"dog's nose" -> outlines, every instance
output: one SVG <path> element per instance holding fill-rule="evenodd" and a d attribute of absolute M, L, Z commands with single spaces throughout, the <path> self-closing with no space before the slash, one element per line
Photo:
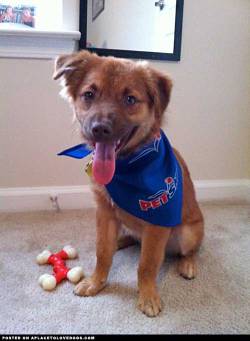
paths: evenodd
<path fill-rule="evenodd" d="M 107 123 L 103 123 L 97 122 L 92 125 L 92 132 L 93 136 L 97 141 L 108 140 L 112 135 L 112 126 Z"/>

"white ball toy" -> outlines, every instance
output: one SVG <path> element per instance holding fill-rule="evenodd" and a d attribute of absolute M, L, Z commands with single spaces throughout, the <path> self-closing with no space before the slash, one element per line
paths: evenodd
<path fill-rule="evenodd" d="M 73 259 L 77 257 L 78 255 L 76 249 L 71 246 L 72 245 L 68 245 L 63 248 L 63 249 L 67 254 L 69 258 L 69 259 Z"/>
<path fill-rule="evenodd" d="M 75 267 L 68 271 L 67 276 L 68 280 L 73 283 L 77 283 L 81 280 L 80 279 L 84 277 L 83 269 L 79 266 Z"/>
<path fill-rule="evenodd" d="M 37 256 L 36 260 L 39 265 L 42 265 L 47 263 L 48 259 L 51 255 L 52 254 L 49 250 L 45 250 Z"/>
<path fill-rule="evenodd" d="M 40 276 L 38 281 L 39 281 L 40 286 L 45 290 L 49 291 L 53 290 L 56 286 L 56 278 L 52 275 L 48 274 L 44 274 Z"/>

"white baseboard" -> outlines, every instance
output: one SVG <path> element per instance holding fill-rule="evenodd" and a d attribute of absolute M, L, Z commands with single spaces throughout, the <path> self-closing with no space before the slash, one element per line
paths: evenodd
<path fill-rule="evenodd" d="M 73 186 L 51 187 L 42 187 L 20 188 L 4 188 L 0 189 L 0 212 L 26 211 L 47 210 L 55 210 L 56 208 L 51 201 L 51 197 L 57 197 L 57 201 L 60 209 L 77 209 L 90 208 L 95 206 L 93 195 L 91 191 L 90 186 Z"/>
<path fill-rule="evenodd" d="M 78 209 L 91 208 L 95 207 L 93 195 L 89 185 L 83 186 L 73 186 L 51 187 L 12 188 L 0 188 L 0 212 L 17 212 L 43 210 L 56 210 L 56 205 L 51 201 L 51 197 L 57 197 L 57 201 L 60 209 Z M 203 180 L 194 181 L 198 201 L 201 202 L 227 200 L 225 201 L 246 202 L 250 202 L 250 180 L 246 179 L 236 179 L 234 180 Z"/>
<path fill-rule="evenodd" d="M 197 198 L 199 202 L 218 201 L 250 202 L 250 179 L 232 179 L 228 180 L 198 180 L 194 181 L 194 184 L 196 191 Z"/>

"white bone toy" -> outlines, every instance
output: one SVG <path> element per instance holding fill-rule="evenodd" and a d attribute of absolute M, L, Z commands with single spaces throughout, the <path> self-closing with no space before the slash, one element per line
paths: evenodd
<path fill-rule="evenodd" d="M 36 260 L 39 265 L 47 264 L 51 264 L 53 267 L 53 274 L 44 274 L 39 277 L 39 283 L 44 290 L 50 291 L 54 289 L 56 285 L 66 278 L 73 283 L 77 283 L 80 279 L 84 277 L 83 269 L 79 266 L 75 267 L 71 269 L 65 266 L 65 260 L 69 259 L 73 259 L 77 257 L 77 252 L 72 246 L 68 245 L 63 248 L 60 252 L 53 254 L 48 250 L 45 250 L 37 256 Z"/>

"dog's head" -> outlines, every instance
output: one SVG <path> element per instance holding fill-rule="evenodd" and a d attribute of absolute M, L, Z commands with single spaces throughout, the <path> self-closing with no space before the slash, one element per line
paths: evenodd
<path fill-rule="evenodd" d="M 169 102 L 172 85 L 171 80 L 166 76 L 151 68 L 145 63 L 132 61 L 110 57 L 100 57 L 85 51 L 68 55 L 59 56 L 55 63 L 54 79 L 62 78 L 63 94 L 69 101 L 73 107 L 76 117 L 80 124 L 82 136 L 87 143 L 95 148 L 93 168 L 94 176 L 98 183 L 105 184 L 111 181 L 115 167 L 115 157 L 127 155 L 143 144 L 150 141 L 159 131 L 161 125 L 163 114 Z"/>

